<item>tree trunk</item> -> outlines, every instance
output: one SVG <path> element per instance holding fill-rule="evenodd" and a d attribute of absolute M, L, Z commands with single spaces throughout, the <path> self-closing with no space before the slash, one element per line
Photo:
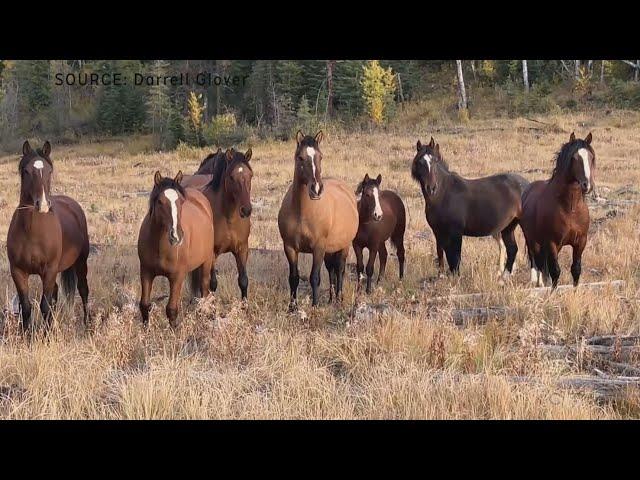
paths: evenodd
<path fill-rule="evenodd" d="M 601 84 L 604 85 L 604 81 L 605 65 L 606 60 L 602 60 L 601 62 L 600 81 Z"/>
<path fill-rule="evenodd" d="M 471 67 L 474 81 L 478 80 L 477 79 L 476 74 L 475 60 L 471 60 Z"/>
<path fill-rule="evenodd" d="M 529 84 L 528 71 L 527 60 L 522 60 L 523 78 L 524 84 L 524 88 L 526 93 L 529 93 Z"/>
<path fill-rule="evenodd" d="M 468 105 L 466 92 L 463 74 L 462 64 L 462 60 L 456 60 L 457 68 L 458 90 L 458 106 L 460 110 L 466 110 Z"/>
<path fill-rule="evenodd" d="M 640 60 L 636 60 L 636 66 L 634 74 L 634 81 L 638 82 L 639 78 L 640 66 Z"/>
<path fill-rule="evenodd" d="M 575 78 L 577 81 L 580 77 L 580 60 L 575 60 Z"/>
<path fill-rule="evenodd" d="M 326 114 L 328 118 L 331 118 L 333 114 L 333 72 L 336 60 L 326 60 L 327 76 L 327 101 Z"/>

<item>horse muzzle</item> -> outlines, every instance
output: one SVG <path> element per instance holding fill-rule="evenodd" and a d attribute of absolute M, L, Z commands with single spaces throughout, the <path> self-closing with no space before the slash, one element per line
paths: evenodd
<path fill-rule="evenodd" d="M 252 206 L 250 205 L 246 206 L 241 206 L 239 211 L 241 219 L 242 218 L 247 218 L 251 216 L 252 210 Z"/>
<path fill-rule="evenodd" d="M 182 239 L 178 232 L 177 232 L 172 229 L 169 233 L 169 241 L 170 245 L 174 246 L 178 246 L 182 243 Z"/>
<path fill-rule="evenodd" d="M 324 185 L 322 183 L 318 182 L 314 182 L 309 184 L 309 195 L 312 200 L 319 200 L 321 197 L 324 189 Z"/>

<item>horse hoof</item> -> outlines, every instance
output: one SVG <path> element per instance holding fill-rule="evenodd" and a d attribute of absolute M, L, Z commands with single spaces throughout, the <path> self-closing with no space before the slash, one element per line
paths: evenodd
<path fill-rule="evenodd" d="M 290 302 L 288 308 L 288 313 L 294 313 L 298 311 L 298 307 L 297 302 Z"/>

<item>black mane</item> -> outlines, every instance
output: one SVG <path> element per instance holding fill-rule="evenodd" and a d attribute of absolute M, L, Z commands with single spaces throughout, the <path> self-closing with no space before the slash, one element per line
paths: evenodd
<path fill-rule="evenodd" d="M 559 175 L 567 173 L 570 167 L 572 158 L 575 152 L 581 148 L 584 148 L 590 151 L 594 158 L 594 164 L 595 162 L 595 153 L 589 144 L 585 141 L 581 139 L 576 139 L 576 140 L 565 143 L 561 148 L 559 152 L 556 153 L 555 164 L 551 178 L 552 179 Z"/>
<path fill-rule="evenodd" d="M 42 149 L 38 148 L 34 151 L 32 150 L 29 155 L 24 155 L 21 159 L 18 168 L 20 174 L 28 163 L 35 157 L 41 158 L 47 162 L 53 169 L 53 164 L 50 158 L 44 155 Z"/>
<path fill-rule="evenodd" d="M 202 174 L 212 174 L 204 168 L 213 158 L 213 163 L 215 163 L 215 158 L 223 154 L 219 148 L 218 151 L 217 151 L 206 156 L 199 166 L 196 172 L 195 171 L 195 175 Z"/>
<path fill-rule="evenodd" d="M 223 153 L 216 158 L 215 157 L 212 175 L 212 180 L 206 185 L 211 187 L 213 191 L 217 192 L 220 188 L 222 184 L 222 181 L 227 170 L 231 171 L 237 164 L 242 164 L 252 172 L 253 171 L 249 163 L 247 162 L 244 154 L 238 151 L 232 150 L 233 159 L 228 162 L 226 158 L 226 153 Z"/>
<path fill-rule="evenodd" d="M 159 184 L 155 185 L 150 195 L 149 206 L 149 211 L 152 212 L 153 206 L 157 200 L 160 194 L 165 190 L 170 188 L 174 189 L 180 193 L 181 195 L 186 196 L 186 193 L 184 187 L 173 179 L 168 177 L 163 177 Z"/>

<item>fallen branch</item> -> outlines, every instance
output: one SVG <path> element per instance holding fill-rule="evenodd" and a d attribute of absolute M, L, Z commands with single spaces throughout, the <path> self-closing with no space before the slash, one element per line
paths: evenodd
<path fill-rule="evenodd" d="M 626 396 L 629 390 L 640 387 L 640 376 L 636 377 L 610 377 L 588 376 L 573 376 L 571 377 L 562 377 L 553 380 L 553 384 L 559 388 L 578 391 L 588 391 L 594 393 L 599 400 L 604 400 L 608 401 L 617 399 Z M 508 377 L 513 381 L 517 383 L 543 383 L 542 380 L 534 377 Z"/>
<path fill-rule="evenodd" d="M 590 358 L 597 358 L 616 361 L 623 360 L 627 361 L 640 359 L 640 345 L 616 345 L 612 346 L 598 345 L 585 345 L 576 347 L 563 345 L 552 345 L 542 344 L 538 347 L 546 354 L 554 358 L 565 358 L 569 356 L 577 357 L 579 355 L 586 355 Z"/>
<path fill-rule="evenodd" d="M 488 320 L 493 319 L 504 318 L 509 314 L 513 313 L 516 310 L 512 307 L 500 306 L 494 307 L 478 307 L 452 310 L 452 317 L 456 326 L 464 326 L 471 323 L 481 325 L 487 323 Z"/>
<path fill-rule="evenodd" d="M 554 293 L 560 293 L 575 289 L 600 289 L 610 287 L 618 289 L 622 288 L 627 284 L 622 280 L 614 280 L 612 281 L 608 281 L 587 283 L 579 284 L 577 288 L 572 285 L 560 285 L 556 288 Z M 495 292 L 479 292 L 481 293 L 461 294 L 437 297 L 433 298 L 434 301 L 443 300 L 475 300 L 484 298 Z M 530 296 L 536 296 L 542 294 L 547 293 L 552 291 L 551 287 L 536 287 L 523 290 L 528 292 Z"/>

